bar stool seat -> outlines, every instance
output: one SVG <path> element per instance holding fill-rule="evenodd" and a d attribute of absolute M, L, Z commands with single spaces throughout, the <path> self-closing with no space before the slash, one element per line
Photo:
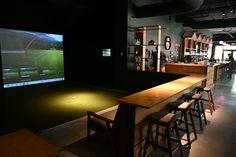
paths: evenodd
<path fill-rule="evenodd" d="M 189 101 L 192 100 L 192 96 L 196 93 L 192 91 L 193 92 L 184 93 L 181 98 L 182 99 L 185 101 Z"/>
<path fill-rule="evenodd" d="M 151 144 L 155 149 L 156 147 L 160 148 L 169 153 L 169 156 L 172 157 L 173 150 L 171 143 L 171 141 L 173 141 L 177 143 L 177 147 L 175 149 L 179 148 L 182 157 L 183 157 L 183 151 L 180 137 L 178 128 L 175 117 L 175 114 L 171 113 L 156 112 L 148 116 L 148 128 L 145 142 L 143 154 L 143 157 L 145 157 L 147 152 L 148 144 Z M 159 136 L 163 137 L 164 141 L 167 142 L 167 146 L 165 146 L 161 145 L 159 140 L 158 139 Z M 156 126 L 155 139 L 153 139 L 153 134 L 152 125 L 155 124 Z M 172 136 L 171 135 L 171 129 L 174 129 L 175 131 L 176 137 Z M 159 127 L 164 127 L 162 128 L 166 130 L 163 132 L 160 131 Z M 151 139 L 149 138 L 152 137 Z"/>
<path fill-rule="evenodd" d="M 188 101 L 190 102 L 185 102 L 181 99 L 180 99 L 175 102 L 170 103 L 169 106 L 169 112 L 174 112 L 176 115 L 176 112 L 180 112 L 181 113 L 181 117 L 180 118 L 176 118 L 176 122 L 177 120 L 179 125 L 179 130 L 185 133 L 186 133 L 187 137 L 188 145 L 188 149 L 192 148 L 191 147 L 191 143 L 195 140 L 197 139 L 197 135 L 193 119 L 192 113 L 190 107 L 193 104 L 194 100 Z M 192 131 L 193 130 L 194 135 L 194 139 L 192 140 L 190 139 L 190 135 Z M 182 123 L 184 123 L 184 126 L 181 126 Z M 189 119 L 190 117 L 190 121 Z"/>
<path fill-rule="evenodd" d="M 193 95 L 192 98 L 193 99 L 194 99 L 198 100 L 202 98 L 203 94 L 204 93 L 197 93 Z"/>

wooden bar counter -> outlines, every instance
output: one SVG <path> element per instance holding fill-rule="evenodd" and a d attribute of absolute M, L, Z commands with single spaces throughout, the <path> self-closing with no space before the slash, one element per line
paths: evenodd
<path fill-rule="evenodd" d="M 219 80 L 226 71 L 228 66 L 229 66 L 229 62 L 227 61 L 223 62 L 217 63 L 213 66 L 215 66 L 214 71 L 214 81 L 215 81 Z"/>
<path fill-rule="evenodd" d="M 165 63 L 165 72 L 173 73 L 184 74 L 207 74 L 207 71 L 208 65 L 199 64 L 187 63 Z"/>
<path fill-rule="evenodd" d="M 55 157 L 58 149 L 56 146 L 50 144 L 46 141 L 37 135 L 30 131 L 26 129 L 24 129 L 13 132 L 0 136 L 0 156 L 3 157 Z"/>
<path fill-rule="evenodd" d="M 165 66 L 165 72 L 171 73 L 182 74 L 199 74 L 206 75 L 206 80 L 205 85 L 212 85 L 214 82 L 214 69 L 215 69 L 214 65 L 209 65 L 211 64 L 206 65 L 202 64 L 186 63 L 166 63 Z"/>
<path fill-rule="evenodd" d="M 146 134 L 146 126 L 147 124 L 145 120 L 147 116 L 154 112 L 163 111 L 167 109 L 167 103 L 175 101 L 184 93 L 188 92 L 192 90 L 197 86 L 202 84 L 207 77 L 204 75 L 189 75 L 173 81 L 136 93 L 126 96 L 122 98 L 118 99 L 119 105 L 119 109 L 117 113 L 118 118 L 119 134 L 119 146 L 118 151 L 119 149 L 118 156 L 121 157 L 142 157 L 142 148 L 143 144 Z"/>

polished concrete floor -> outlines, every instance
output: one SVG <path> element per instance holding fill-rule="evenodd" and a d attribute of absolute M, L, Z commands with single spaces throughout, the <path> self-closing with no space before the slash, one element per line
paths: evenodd
<path fill-rule="evenodd" d="M 202 132 L 197 126 L 197 130 L 198 140 L 193 141 L 191 150 L 184 149 L 185 156 L 192 157 L 226 157 L 224 156 L 232 157 L 236 157 L 236 102 L 235 104 L 236 96 L 236 77 L 234 73 L 231 78 L 225 77 L 215 83 L 213 91 L 214 100 L 216 109 L 212 115 L 206 110 L 207 120 L 207 124 L 203 126 Z M 100 138 L 100 136 L 93 135 L 93 142 L 89 150 L 88 148 L 86 136 L 86 117 L 75 120 L 40 132 L 39 135 L 51 142 L 59 147 L 58 157 L 110 157 L 114 156 L 114 152 L 109 139 Z M 154 157 L 161 156 L 162 153 L 158 150 L 156 150 L 147 156 Z M 174 152 L 174 157 L 180 156 L 177 150 L 175 154 Z M 115 109 L 114 108 L 106 109 L 108 110 Z"/>

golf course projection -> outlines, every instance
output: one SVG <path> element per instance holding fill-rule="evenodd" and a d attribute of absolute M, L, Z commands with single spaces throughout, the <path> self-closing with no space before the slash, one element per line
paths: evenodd
<path fill-rule="evenodd" d="M 58 34 L 53 34 L 37 32 L 24 31 L 8 29 L 0 29 L 1 52 L 2 66 L 4 88 L 7 88 L 21 86 L 51 82 L 60 81 L 64 80 L 64 68 L 63 45 L 63 36 Z"/>

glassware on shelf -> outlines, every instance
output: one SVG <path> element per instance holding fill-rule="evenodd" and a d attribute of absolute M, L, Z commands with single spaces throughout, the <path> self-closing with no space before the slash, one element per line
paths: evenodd
<path fill-rule="evenodd" d="M 135 45 L 136 44 L 137 45 L 141 45 L 140 39 L 136 39 Z"/>

